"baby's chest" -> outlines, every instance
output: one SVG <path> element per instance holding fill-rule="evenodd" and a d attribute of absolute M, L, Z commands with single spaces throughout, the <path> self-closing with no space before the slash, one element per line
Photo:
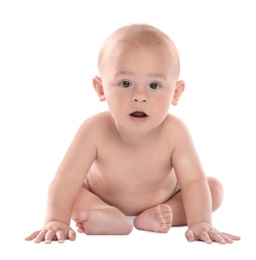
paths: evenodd
<path fill-rule="evenodd" d="M 146 180 L 150 181 L 154 181 L 165 178 L 170 172 L 172 168 L 171 161 L 171 157 L 167 151 L 155 150 L 149 150 L 128 152 L 124 150 L 120 151 L 110 149 L 108 152 L 100 153 L 97 159 L 96 165 L 99 171 L 110 177 L 111 176 L 118 179 L 123 178 L 127 179 L 131 178 L 131 179 L 135 178 L 139 181 L 140 179 L 144 181 Z"/>

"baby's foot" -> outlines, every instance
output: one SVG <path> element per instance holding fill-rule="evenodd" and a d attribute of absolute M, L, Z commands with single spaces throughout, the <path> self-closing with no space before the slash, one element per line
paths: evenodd
<path fill-rule="evenodd" d="M 88 235 L 104 235 L 109 234 L 107 235 L 129 234 L 132 230 L 132 225 L 124 214 L 118 210 L 114 208 L 104 208 L 102 209 L 84 210 L 79 213 L 77 218 L 75 219 L 78 230 L 76 230 L 80 233 L 84 233 Z"/>
<path fill-rule="evenodd" d="M 134 226 L 138 229 L 143 230 L 155 232 L 166 233 L 168 232 L 172 225 L 173 218 L 173 214 L 171 208 L 171 207 L 166 204 L 161 204 L 157 206 L 149 209 L 143 212 L 135 218 L 134 222 Z"/>

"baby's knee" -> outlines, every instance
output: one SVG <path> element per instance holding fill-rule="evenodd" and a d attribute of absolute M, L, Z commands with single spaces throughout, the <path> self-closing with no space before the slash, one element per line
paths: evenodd
<path fill-rule="evenodd" d="M 211 191 L 212 199 L 212 210 L 214 211 L 219 208 L 223 200 L 224 191 L 221 182 L 217 179 L 213 177 L 208 177 L 208 181 L 210 190 Z"/>

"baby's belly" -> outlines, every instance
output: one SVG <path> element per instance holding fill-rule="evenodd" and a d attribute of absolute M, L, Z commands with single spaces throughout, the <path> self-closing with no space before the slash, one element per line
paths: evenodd
<path fill-rule="evenodd" d="M 104 201 L 110 205 L 114 206 L 118 208 L 126 215 L 132 216 L 137 215 L 143 211 L 147 209 L 166 202 L 173 194 L 175 192 L 177 181 L 175 174 L 168 176 L 164 179 L 152 183 L 148 181 L 144 184 L 139 181 L 135 182 L 131 181 L 118 182 L 117 180 L 113 181 L 108 180 L 91 176 L 88 176 L 87 182 L 92 192 L 98 196 Z"/>
<path fill-rule="evenodd" d="M 133 196 L 126 194 L 122 194 L 120 197 L 120 193 L 116 194 L 109 198 L 105 198 L 105 201 L 109 204 L 116 207 L 122 211 L 125 215 L 130 216 L 135 216 L 148 209 L 155 206 L 163 203 L 167 201 L 171 196 L 171 193 L 170 195 L 165 197 L 160 195 L 156 193 L 144 194 L 137 194 Z"/>

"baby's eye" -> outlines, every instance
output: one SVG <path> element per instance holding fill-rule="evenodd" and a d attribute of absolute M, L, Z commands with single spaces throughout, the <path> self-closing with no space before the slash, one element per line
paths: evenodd
<path fill-rule="evenodd" d="M 156 83 L 153 83 L 149 84 L 149 87 L 152 89 L 156 89 L 160 87 L 160 85 Z"/>
<path fill-rule="evenodd" d="M 127 88 L 131 86 L 132 84 L 128 81 L 123 81 L 122 83 L 121 81 L 121 86 L 125 88 Z"/>

